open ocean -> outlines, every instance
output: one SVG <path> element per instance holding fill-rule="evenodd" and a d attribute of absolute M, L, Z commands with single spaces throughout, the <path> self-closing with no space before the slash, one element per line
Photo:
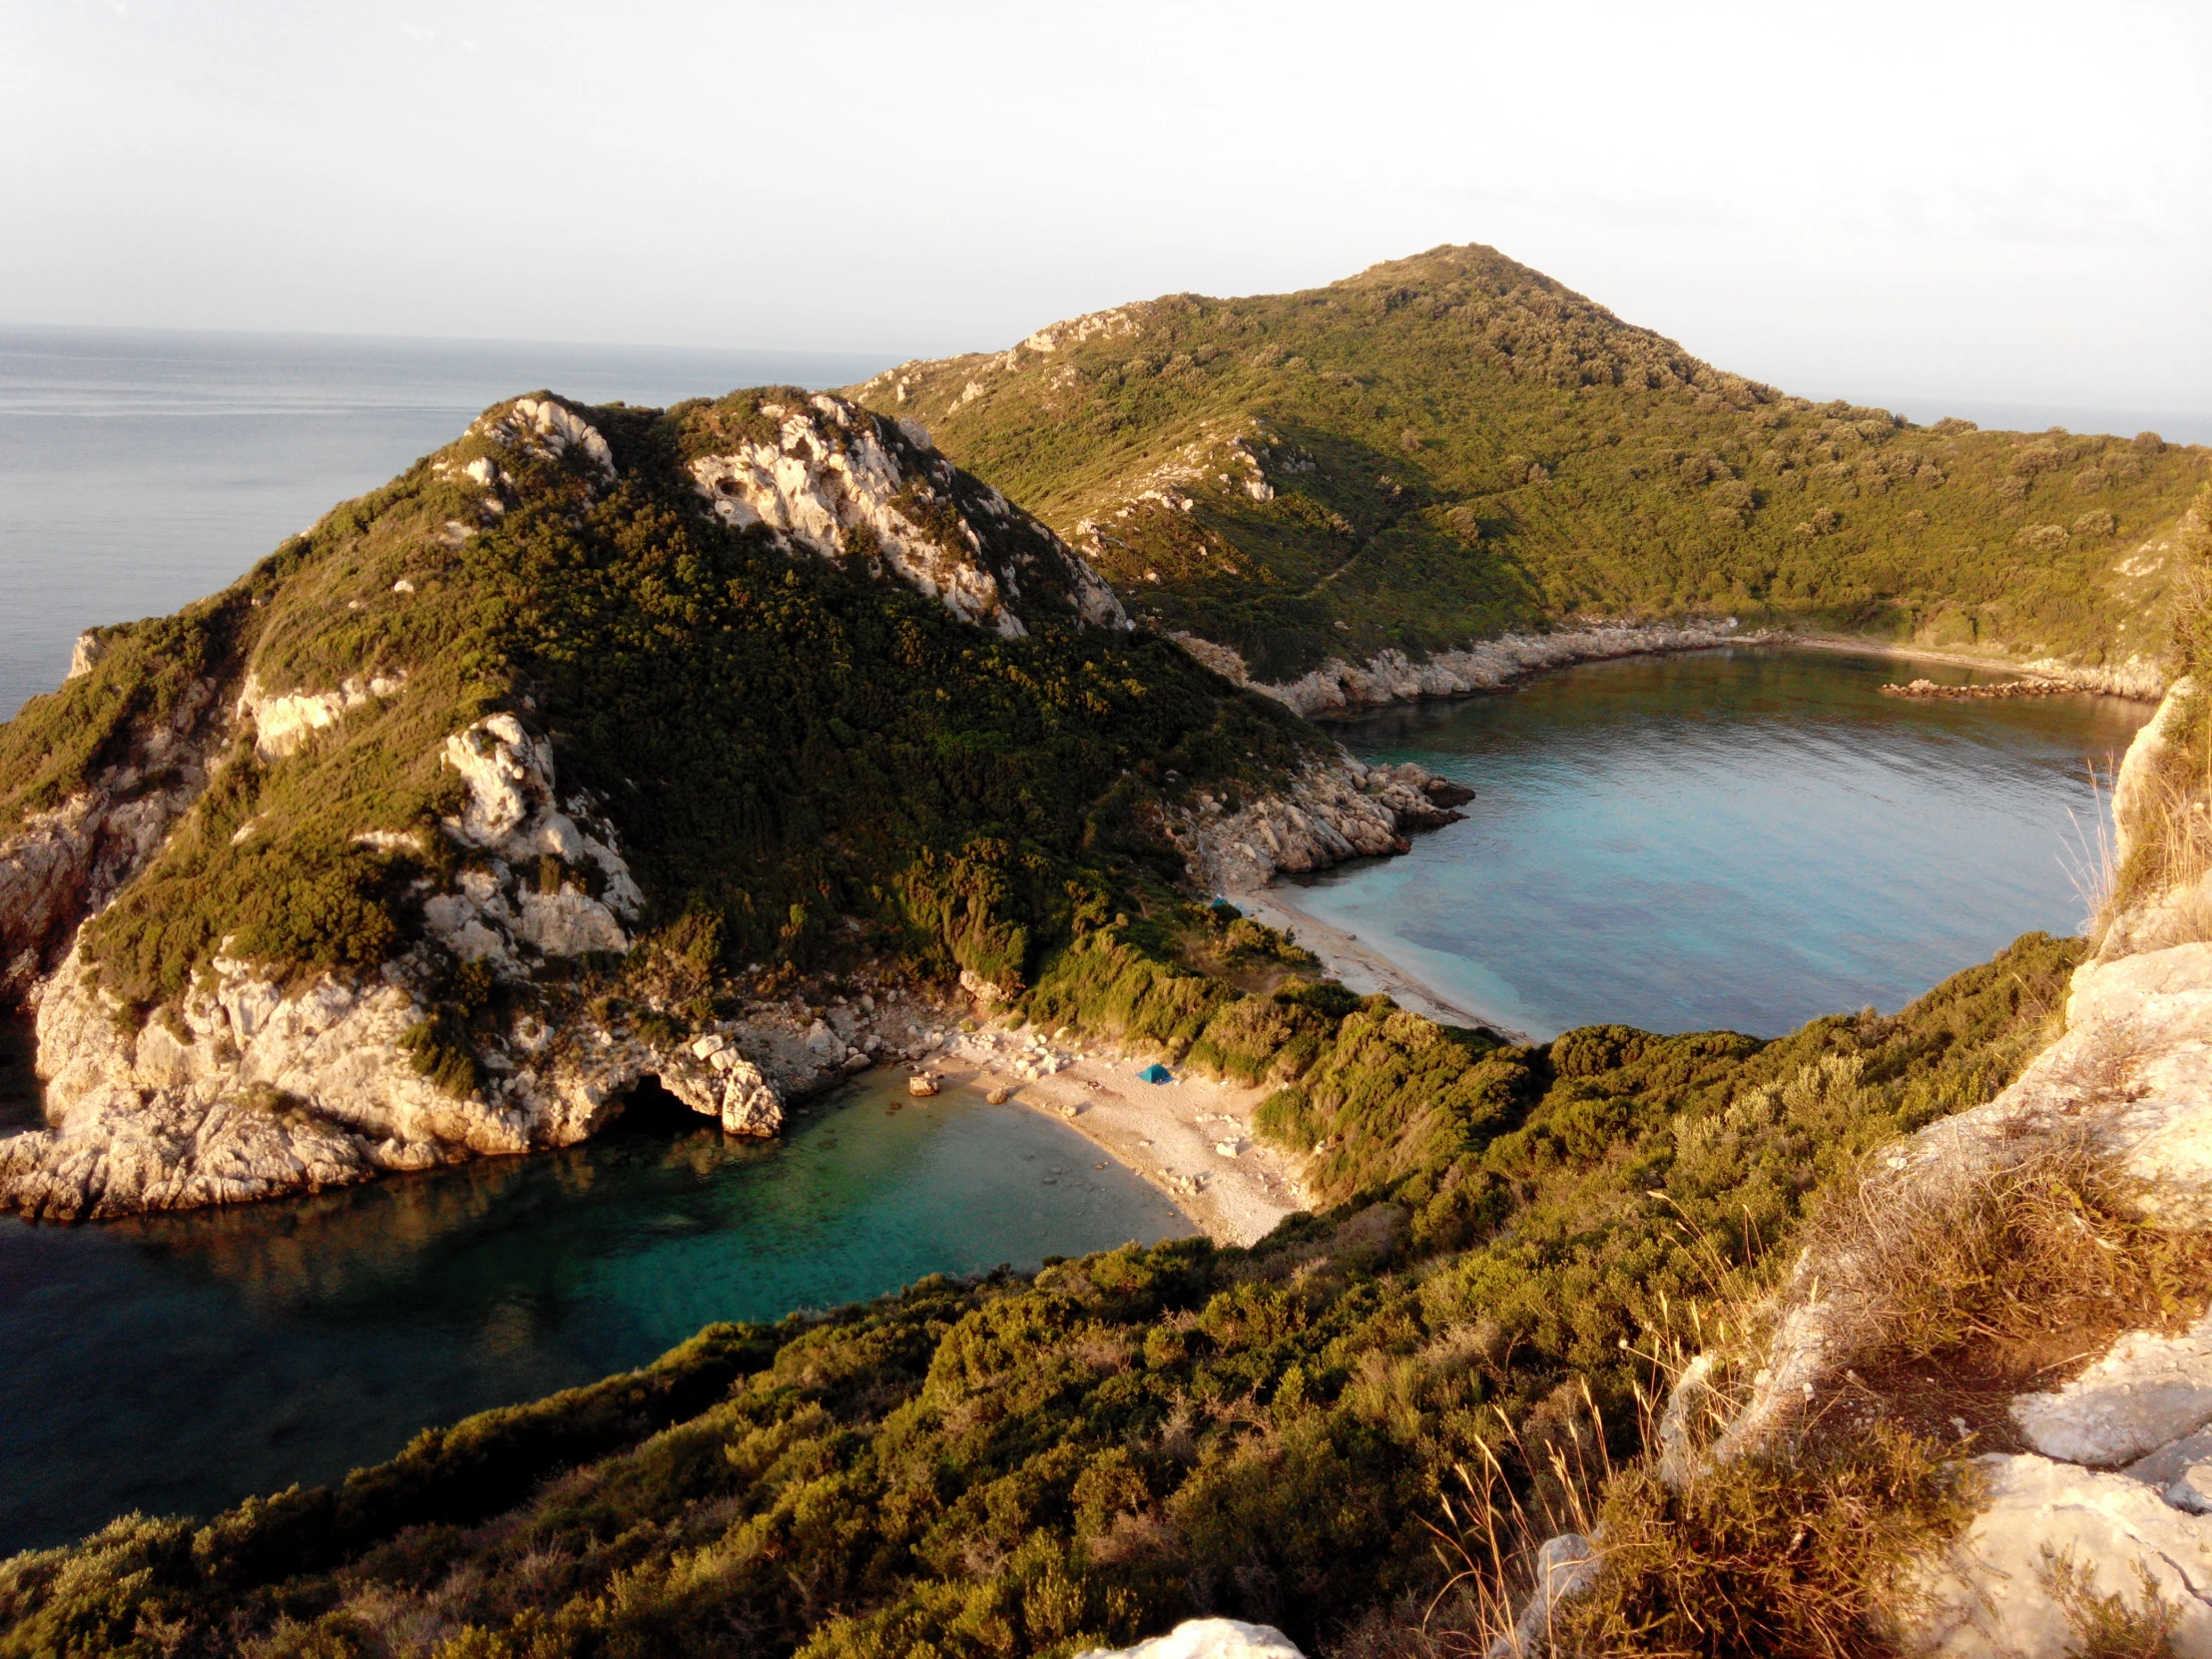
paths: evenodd
<path fill-rule="evenodd" d="M 371 489 L 455 436 L 487 404 L 541 387 L 583 400 L 661 405 L 759 383 L 834 386 L 867 377 L 894 359 L 854 353 L 746 351 L 370 337 L 0 327 L 0 720 L 63 680 L 75 636 L 87 626 L 162 614 L 222 587 L 335 503 Z"/>

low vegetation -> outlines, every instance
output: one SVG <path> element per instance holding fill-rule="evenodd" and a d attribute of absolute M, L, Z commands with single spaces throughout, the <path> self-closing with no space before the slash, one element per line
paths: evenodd
<path fill-rule="evenodd" d="M 1235 920 L 1166 914 L 1093 927 L 1040 976 L 1029 1011 L 1256 1069 L 1281 1080 L 1276 1133 L 1332 1140 L 1329 1213 L 1293 1219 L 1251 1251 L 1180 1241 L 964 1283 L 933 1278 L 887 1300 L 769 1328 L 715 1328 L 649 1371 L 423 1436 L 398 1459 L 327 1491 L 289 1492 L 200 1524 L 128 1517 L 78 1547 L 20 1556 L 0 1569 L 0 1654 L 241 1651 L 262 1654 L 597 1654 L 727 1650 L 833 1655 L 1059 1656 L 1211 1611 L 1264 1619 L 1325 1650 L 1355 1651 L 1394 1609 L 1432 1596 L 1448 1575 L 1430 1548 L 1459 1471 L 1495 1454 L 1508 1487 L 1535 1500 L 1560 1446 L 1632 1458 L 1648 1356 L 1667 1333 L 1687 1332 L 1717 1280 L 1786 1253 L 1823 1184 L 1879 1139 L 1988 1096 L 2035 1046 L 2078 947 L 2034 934 L 1895 1016 L 1828 1018 L 1778 1042 L 1593 1028 L 1529 1049 L 1441 1027 L 1304 978 L 1290 946 L 1241 933 L 1250 992 L 1195 978 L 1168 947 L 1186 927 L 1222 947 Z M 1798 1597 L 1833 1551 L 1774 1569 Z M 1715 1514 L 1733 1548 L 1761 1540 Z M 1905 1464 L 1850 1478 L 1917 1480 Z"/>
<path fill-rule="evenodd" d="M 859 950 L 901 957 L 932 975 L 968 968 L 1014 990 L 1087 918 L 1113 913 L 1116 892 L 1181 869 L 1157 828 L 1161 798 L 1197 779 L 1257 783 L 1319 740 L 1271 702 L 1230 691 L 1164 640 L 1055 623 L 1010 640 L 965 624 L 913 591 L 724 526 L 704 510 L 678 466 L 688 432 L 744 398 L 668 411 L 590 410 L 622 465 L 620 481 L 602 487 L 570 461 L 499 451 L 511 484 L 506 511 L 475 533 L 483 490 L 429 460 L 287 543 L 226 593 L 170 619 L 108 630 L 99 666 L 0 728 L 0 778 L 15 821 L 106 779 L 126 795 L 175 781 L 157 769 L 116 780 L 152 730 L 199 706 L 228 706 L 251 676 L 269 693 L 403 681 L 279 761 L 258 761 L 250 732 L 219 757 L 215 784 L 147 872 L 85 932 L 84 949 L 110 989 L 142 1012 L 174 1000 L 221 946 L 289 975 L 370 966 L 417 933 L 418 878 L 447 878 L 465 853 L 438 830 L 460 787 L 439 759 L 445 738 L 491 712 L 510 710 L 552 738 L 561 789 L 610 819 L 650 903 L 648 930 L 678 927 L 724 976 L 754 965 L 824 968 Z M 469 439 L 441 459 L 464 462 L 484 440 Z"/>
<path fill-rule="evenodd" d="M 1983 432 L 1958 419 L 1919 428 L 1882 409 L 1807 402 L 1702 363 L 1676 344 L 1484 247 L 1440 248 L 1302 293 L 1234 298 L 1173 294 L 1046 330 L 1049 346 L 903 365 L 853 390 L 875 407 L 924 420 L 949 454 L 998 483 L 1080 545 L 1146 617 L 1239 649 L 1262 680 L 1295 677 L 1333 653 L 1435 649 L 1578 617 L 1732 615 L 2094 665 L 2159 655 L 2174 574 L 2155 542 L 2205 478 L 2206 451 L 2139 437 Z"/>

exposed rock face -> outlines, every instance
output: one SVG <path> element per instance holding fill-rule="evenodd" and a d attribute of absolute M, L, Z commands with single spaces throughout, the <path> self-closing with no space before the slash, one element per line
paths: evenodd
<path fill-rule="evenodd" d="M 1176 636 L 1189 654 L 1236 684 L 1257 689 L 1311 720 L 1347 716 L 1384 705 L 1498 689 L 1540 670 L 1636 655 L 1759 643 L 1771 636 L 1739 633 L 1732 622 L 1672 627 L 1621 625 L 1534 636 L 1505 636 L 1460 650 L 1438 651 L 1417 664 L 1400 651 L 1386 650 L 1359 666 L 1337 657 L 1296 680 L 1278 683 L 1253 683 L 1239 652 L 1189 635 Z"/>
<path fill-rule="evenodd" d="M 734 1134 L 771 1135 L 783 1125 L 782 1091 L 720 1028 L 689 1043 L 655 1042 L 583 1019 L 557 1030 L 524 1013 L 480 1044 L 483 1085 L 459 1098 L 417 1071 L 403 1039 L 428 1017 L 433 963 L 419 950 L 392 960 L 362 985 L 327 976 L 290 988 L 256 966 L 219 955 L 173 1015 L 135 1028 L 72 952 L 34 994 L 49 1129 L 0 1140 L 0 1202 L 32 1215 L 103 1217 L 249 1200 L 364 1180 L 373 1174 L 576 1142 L 605 1124 L 624 1094 L 647 1075 Z M 478 855 L 422 907 L 428 933 L 464 960 L 487 960 L 503 978 L 523 978 L 548 957 L 621 950 L 644 901 L 608 828 L 580 800 L 557 806 L 550 746 L 503 713 L 449 737 L 440 758 L 467 783 L 467 799 L 445 830 Z M 29 856 L 87 841 L 81 809 L 74 842 L 55 825 L 39 825 L 10 842 L 4 870 L 70 872 L 67 858 Z M 140 803 L 114 817 L 136 829 L 123 877 L 150 856 L 178 805 Z M 64 895 L 51 907 L 71 925 L 120 886 L 120 877 L 91 891 L 49 879 Z M 842 1075 L 848 1045 L 838 1041 L 832 1063 L 778 1068 L 801 1087 Z"/>
<path fill-rule="evenodd" d="M 30 816 L 15 831 L 0 837 L 0 1002 L 23 999 L 67 950 L 79 921 L 105 904 L 158 850 L 170 828 L 205 790 L 212 760 L 227 744 L 232 726 L 221 685 L 212 679 L 194 684 L 163 719 L 137 734 L 128 760 L 102 774 L 91 789 L 49 812 Z"/>
<path fill-rule="evenodd" d="M 1275 1627 L 1219 1618 L 1185 1621 L 1168 1634 L 1147 1639 L 1125 1650 L 1090 1650 L 1078 1659 L 1305 1659 L 1300 1649 Z"/>
<path fill-rule="evenodd" d="M 806 403 L 760 402 L 756 410 L 777 426 L 774 438 L 733 435 L 725 446 L 689 462 L 694 483 L 719 517 L 737 527 L 765 525 L 787 543 L 829 558 L 865 557 L 873 574 L 889 576 L 940 602 L 960 618 L 1014 638 L 1052 611 L 1091 625 L 1126 629 L 1132 626 L 1112 590 L 1048 528 L 926 447 L 926 433 L 912 423 L 887 422 L 844 400 L 819 394 Z"/>
<path fill-rule="evenodd" d="M 2051 1590 L 2054 1562 L 2088 1573 L 2093 1594 L 2141 1601 L 2145 1576 L 2160 1599 L 2179 1614 L 2170 1652 L 2192 1659 L 2212 1653 L 2212 1521 L 2171 1504 L 2156 1488 L 2122 1474 L 2104 1473 L 2030 1454 L 1979 1458 L 1989 1498 L 1931 1585 L 1935 1611 L 1913 1635 L 1912 1651 L 1953 1659 L 2040 1659 L 2080 1653 L 2080 1634 Z"/>
<path fill-rule="evenodd" d="M 469 428 L 470 435 L 481 434 L 506 447 L 519 448 L 540 458 L 557 459 L 573 454 L 588 471 L 596 472 L 603 481 L 613 481 L 617 470 L 610 447 L 598 431 L 558 399 L 525 397 L 514 400 L 503 412 L 480 419 Z M 489 481 L 489 474 L 470 473 L 481 481 Z"/>
<path fill-rule="evenodd" d="M 459 844 L 482 850 L 483 858 L 460 871 L 451 890 L 427 898 L 422 911 L 429 931 L 465 961 L 486 959 L 513 974 L 529 959 L 623 950 L 629 943 L 623 923 L 642 912 L 643 898 L 607 825 L 590 834 L 555 805 L 551 749 L 543 738 L 527 734 L 515 715 L 490 716 L 447 740 L 440 761 L 464 780 L 470 792 L 461 814 L 444 825 Z M 579 815 L 587 814 L 586 802 L 569 803 Z"/>
<path fill-rule="evenodd" d="M 344 715 L 373 701 L 395 698 L 404 687 L 405 674 L 346 679 L 337 690 L 317 693 L 297 692 L 271 697 L 251 675 L 239 701 L 238 715 L 255 723 L 257 757 L 266 764 L 294 754 L 316 732 L 336 724 Z"/>
<path fill-rule="evenodd" d="M 1329 867 L 1354 857 L 1406 852 L 1405 830 L 1440 827 L 1462 816 L 1451 810 L 1472 798 L 1472 792 L 1412 765 L 1371 769 L 1341 750 L 1330 762 L 1313 764 L 1281 792 L 1225 812 L 1221 803 L 1205 793 L 1170 828 L 1201 880 L 1221 892 L 1249 891 L 1263 885 L 1279 871 L 1301 873 Z"/>
<path fill-rule="evenodd" d="M 2212 1418 L 2212 1317 L 2176 1337 L 2141 1331 L 2124 1336 L 2086 1371 L 2052 1391 L 2021 1394 L 2008 1407 L 2029 1446 L 2046 1457 L 2071 1464 L 2110 1467 L 2144 1459 L 2193 1435 Z"/>

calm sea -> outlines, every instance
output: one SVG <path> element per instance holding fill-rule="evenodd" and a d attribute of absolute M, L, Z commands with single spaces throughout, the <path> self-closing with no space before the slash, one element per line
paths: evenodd
<path fill-rule="evenodd" d="M 1379 949 L 1469 1010 L 1542 1037 L 1582 1023 L 1615 1022 L 1664 1031 L 1726 1028 L 1771 1037 L 1824 1013 L 1896 1008 L 2031 928 L 2070 934 L 2082 920 L 2104 806 L 2097 785 L 2151 711 L 2145 704 L 2084 696 L 1996 702 L 1920 702 L 1881 696 L 1883 683 L 1918 676 L 1962 683 L 1977 676 L 1941 666 L 1803 650 L 1736 649 L 1590 665 L 1538 677 L 1510 694 L 1389 711 L 1340 734 L 1368 761 L 1416 761 L 1477 791 L 1464 821 L 1420 838 L 1411 857 L 1364 861 L 1315 878 L 1296 895 L 1303 907 Z"/>
<path fill-rule="evenodd" d="M 333 504 L 368 490 L 454 437 L 485 405 L 544 387 L 584 400 L 661 405 L 759 383 L 834 386 L 868 376 L 891 359 L 867 355 L 165 331 L 114 331 L 0 328 L 0 720 L 63 679 L 75 635 L 88 626 L 165 613 L 223 586 Z"/>

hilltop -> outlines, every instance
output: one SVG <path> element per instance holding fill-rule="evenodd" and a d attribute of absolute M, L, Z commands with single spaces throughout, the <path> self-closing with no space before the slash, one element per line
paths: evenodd
<path fill-rule="evenodd" d="M 1173 901 L 1195 803 L 1255 813 L 1279 790 L 1335 789 L 1328 858 L 1400 846 L 1399 826 L 1443 817 L 1410 785 L 1336 776 L 1348 762 L 1276 705 L 1231 689 L 1160 638 L 1135 631 L 1114 595 L 1061 539 L 901 425 L 830 397 L 772 387 L 665 410 L 576 406 L 544 392 L 494 406 L 453 443 L 280 547 L 230 588 L 175 615 L 86 635 L 69 682 L 0 730 L 0 993 L 35 1006 L 48 1129 L 0 1141 L 0 1199 L 29 1213 L 72 1216 L 233 1201 L 591 1135 L 645 1078 L 737 1133 L 773 1133 L 787 1098 L 911 1047 L 934 1013 L 891 995 L 959 983 L 992 995 L 1020 994 L 1056 948 L 1123 913 Z"/>
<path fill-rule="evenodd" d="M 1679 346 L 1487 248 L 1447 246 L 1306 292 L 1225 299 L 1178 293 L 1053 324 L 1000 352 L 905 364 L 849 389 L 861 402 L 923 423 L 944 451 L 1019 497 L 1095 564 L 1141 619 L 1239 653 L 1255 681 L 1288 682 L 1338 657 L 1359 665 L 1388 651 L 1420 656 L 1511 633 L 1606 621 L 1738 617 L 2099 670 L 2154 687 L 2176 561 L 2170 532 L 2206 471 L 2207 452 L 2155 439 L 1978 431 L 1962 420 L 1919 428 L 1882 409 L 1809 402 L 1704 363 Z"/>

